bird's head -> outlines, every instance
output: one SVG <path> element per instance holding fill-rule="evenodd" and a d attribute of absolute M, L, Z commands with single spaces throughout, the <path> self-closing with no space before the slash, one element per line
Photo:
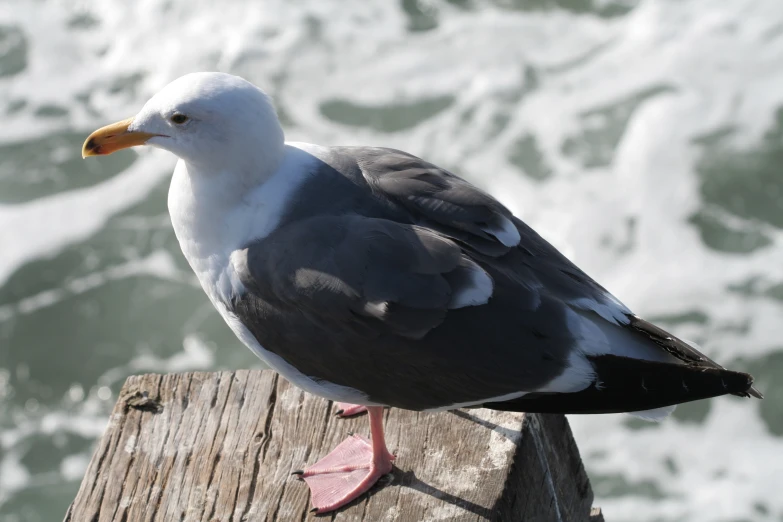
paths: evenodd
<path fill-rule="evenodd" d="M 83 157 L 111 154 L 118 150 L 139 145 L 150 145 L 170 151 L 190 164 L 206 167 L 224 165 L 229 161 L 243 158 L 247 161 L 268 163 L 278 161 L 283 149 L 284 135 L 273 106 L 268 96 L 253 84 L 239 77 L 223 73 L 205 72 L 185 75 L 172 82 L 151 98 L 136 116 L 98 129 L 87 138 L 82 149 Z"/>

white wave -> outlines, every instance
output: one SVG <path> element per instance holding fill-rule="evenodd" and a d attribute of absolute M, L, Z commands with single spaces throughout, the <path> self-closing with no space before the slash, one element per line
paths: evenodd
<path fill-rule="evenodd" d="M 0 242 L 3 246 L 3 255 L 0 261 L 0 285 L 15 270 L 28 261 L 56 254 L 65 246 L 85 239 L 99 230 L 106 222 L 108 218 L 143 198 L 155 187 L 166 174 L 160 163 L 160 154 L 152 153 L 143 155 L 126 171 L 100 184 L 80 190 L 74 190 L 21 204 L 0 206 Z"/>

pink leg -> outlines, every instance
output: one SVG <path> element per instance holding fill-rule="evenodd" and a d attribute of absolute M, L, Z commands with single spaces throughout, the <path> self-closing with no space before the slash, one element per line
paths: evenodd
<path fill-rule="evenodd" d="M 347 403 L 338 402 L 334 404 L 336 405 L 337 410 L 334 415 L 345 418 L 345 417 L 349 417 L 363 413 L 367 411 L 367 408 L 365 406 Z"/>
<path fill-rule="evenodd" d="M 368 407 L 372 441 L 368 441 L 364 436 L 352 435 L 337 446 L 332 452 L 312 466 L 303 471 L 294 473 L 304 479 L 311 491 L 312 502 L 314 507 L 312 511 L 320 514 L 335 510 L 349 503 L 363 494 L 384 475 L 392 470 L 392 461 L 395 457 L 388 450 L 384 439 L 383 418 L 383 407 Z"/>

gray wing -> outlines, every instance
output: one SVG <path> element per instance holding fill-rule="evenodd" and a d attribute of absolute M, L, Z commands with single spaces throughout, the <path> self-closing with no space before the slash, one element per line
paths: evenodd
<path fill-rule="evenodd" d="M 717 370 L 722 367 L 691 346 L 665 331 L 637 317 L 621 302 L 564 256 L 531 228 L 514 216 L 492 197 L 447 171 L 403 151 L 383 148 L 344 148 L 355 155 L 364 175 L 389 198 L 393 198 L 435 229 L 457 240 L 479 260 L 483 261 L 513 280 L 532 294 L 544 293 L 560 301 L 570 309 L 597 313 L 608 324 L 599 326 L 608 330 L 616 341 L 627 345 L 626 352 L 651 360 L 673 360 Z M 762 395 L 752 387 L 750 394 L 757 397 Z M 625 330 L 619 336 L 615 327 L 621 327 Z"/>
<path fill-rule="evenodd" d="M 375 191 L 404 207 L 425 225 L 456 239 L 482 254 L 495 257 L 505 254 L 520 243 L 520 235 L 511 212 L 495 199 L 469 183 L 447 171 L 407 153 L 393 149 L 375 148 L 355 148 L 356 160 L 366 178 Z"/>
<path fill-rule="evenodd" d="M 423 227 L 356 215 L 315 217 L 285 225 L 264 240 L 264 247 L 250 247 L 236 257 L 243 285 L 267 300 L 298 310 L 312 321 L 332 330 L 339 329 L 367 339 L 384 335 L 394 335 L 417 340 L 442 322 L 448 310 L 487 302 L 492 292 L 492 279 L 451 240 Z"/>
<path fill-rule="evenodd" d="M 381 148 L 344 147 L 336 149 L 353 157 L 371 186 L 383 196 L 408 209 L 417 222 L 455 240 L 475 259 L 490 264 L 526 289 L 534 298 L 530 302 L 540 302 L 539 292 L 543 291 L 577 309 L 593 311 L 610 322 L 626 324 L 631 311 L 528 226 L 492 197 L 469 183 L 445 170 L 403 151 Z"/>

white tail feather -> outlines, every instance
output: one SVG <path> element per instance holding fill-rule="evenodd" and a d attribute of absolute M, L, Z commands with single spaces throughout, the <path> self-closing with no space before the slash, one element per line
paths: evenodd
<path fill-rule="evenodd" d="M 648 421 L 659 422 L 667 418 L 676 409 L 676 405 L 653 409 L 634 412 L 629 412 L 628 414 L 642 419 Z"/>

